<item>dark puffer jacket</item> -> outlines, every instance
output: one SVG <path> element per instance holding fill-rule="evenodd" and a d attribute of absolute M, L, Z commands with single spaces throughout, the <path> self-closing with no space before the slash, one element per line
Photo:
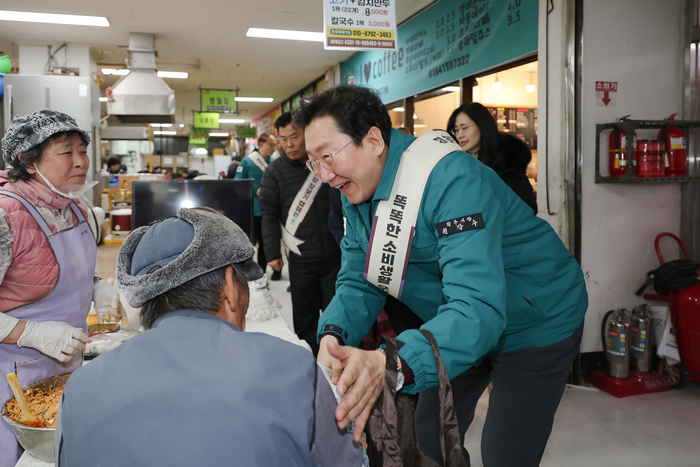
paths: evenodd
<path fill-rule="evenodd" d="M 509 187 L 524 201 L 534 210 L 535 216 L 538 212 L 537 205 L 537 201 L 532 187 L 526 174 L 528 164 L 530 163 L 532 157 L 530 149 L 525 142 L 518 138 L 510 135 L 499 133 L 499 146 L 498 151 L 503 157 L 502 162 L 492 168 Z"/>
<path fill-rule="evenodd" d="M 268 263 L 281 258 L 280 245 L 281 238 L 280 223 L 285 224 L 292 202 L 309 174 L 304 162 L 290 160 L 286 155 L 282 155 L 268 166 L 261 181 L 259 198 L 263 213 L 262 220 L 263 242 Z M 305 241 L 299 248 L 302 256 L 291 253 L 290 260 L 295 262 L 308 261 L 321 261 L 331 259 L 340 259 L 341 251 L 328 227 L 329 207 L 329 188 L 327 184 L 323 184 L 303 221 L 294 236 Z"/>

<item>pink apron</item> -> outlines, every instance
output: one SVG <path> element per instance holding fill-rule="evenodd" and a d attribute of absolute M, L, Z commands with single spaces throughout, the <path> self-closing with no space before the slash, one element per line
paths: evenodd
<path fill-rule="evenodd" d="M 22 203 L 35 220 L 48 239 L 59 268 L 58 280 L 52 291 L 44 298 L 36 302 L 9 311 L 8 315 L 27 321 L 61 321 L 87 332 L 86 319 L 91 305 L 96 261 L 96 246 L 94 237 L 82 212 L 73 201 L 70 205 L 79 222 L 73 228 L 54 233 L 32 204 L 17 194 L 0 190 L 0 195 L 6 195 L 16 199 Z M 15 344 L 0 343 L 0 403 L 4 403 L 12 394 L 5 376 L 11 372 L 16 372 L 20 383 L 23 387 L 51 376 L 73 371 L 82 365 L 82 352 L 66 363 L 59 362 L 34 349 L 26 347 L 20 348 Z M 12 428 L 4 419 L 0 421 L 0 467 L 13 467 L 23 452 L 17 441 Z"/>

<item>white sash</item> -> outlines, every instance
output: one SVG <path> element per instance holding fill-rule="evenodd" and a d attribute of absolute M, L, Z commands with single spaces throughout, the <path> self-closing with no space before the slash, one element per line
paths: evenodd
<path fill-rule="evenodd" d="M 247 157 L 254 163 L 254 164 L 264 172 L 268 166 L 268 164 L 262 156 L 256 151 L 252 153 Z"/>
<path fill-rule="evenodd" d="M 461 148 L 448 133 L 440 130 L 432 130 L 422 135 L 403 152 L 389 198 L 385 200 L 380 201 L 375 215 L 365 267 L 365 279 L 399 300 L 402 294 L 415 227 L 423 193 L 432 169 L 443 157 L 455 151 L 461 151 Z"/>
<path fill-rule="evenodd" d="M 311 171 L 294 199 L 290 208 L 286 223 L 284 226 L 280 223 L 283 241 L 288 251 L 291 251 L 300 256 L 299 246 L 306 241 L 297 238 L 294 236 L 299 226 L 305 217 L 318 192 L 321 187 L 323 182 Z"/>

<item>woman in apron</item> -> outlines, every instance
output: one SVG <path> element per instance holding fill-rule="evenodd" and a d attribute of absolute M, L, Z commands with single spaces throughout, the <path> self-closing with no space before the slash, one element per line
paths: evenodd
<path fill-rule="evenodd" d="M 91 138 L 70 116 L 53 110 L 45 110 L 15 118 L 2 139 L 3 156 L 9 170 L 0 173 L 0 377 L 0 404 L 12 395 L 4 375 L 16 372 L 22 387 L 55 375 L 73 371 L 82 364 L 82 352 L 88 339 L 86 319 L 93 299 L 100 321 L 108 314 L 123 314 L 118 292 L 105 281 L 95 276 L 96 244 L 82 208 L 74 201 L 97 182 L 85 184 L 89 163 L 87 148 Z M 14 466 L 22 452 L 11 427 L 3 420 L 0 425 L 0 467 Z"/>

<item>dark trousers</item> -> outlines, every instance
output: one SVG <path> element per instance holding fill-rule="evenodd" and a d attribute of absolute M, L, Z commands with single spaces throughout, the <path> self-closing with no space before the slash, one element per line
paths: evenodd
<path fill-rule="evenodd" d="M 525 349 L 487 357 L 478 367 L 468 370 L 451 381 L 454 400 L 462 440 L 473 419 L 477 403 L 490 381 L 493 385 L 481 441 L 482 460 L 485 467 L 504 467 L 509 466 L 534 467 L 539 465 L 552 429 L 553 421 L 563 393 L 572 362 L 579 349 L 583 330 L 583 324 L 572 336 L 548 347 Z M 426 389 L 420 393 L 415 416 L 416 437 L 424 453 L 440 463 L 442 459 L 439 441 L 439 420 L 438 387 Z M 470 460 L 465 450 L 465 458 Z"/>
<path fill-rule="evenodd" d="M 261 267 L 263 271 L 266 271 L 267 265 L 263 240 L 262 229 L 261 225 L 262 221 L 262 216 L 254 216 L 255 230 L 255 238 L 258 245 L 257 256 L 257 264 Z"/>
<path fill-rule="evenodd" d="M 322 261 L 289 261 L 289 269 L 294 329 L 297 336 L 309 344 L 315 356 L 319 353 L 316 338 L 320 312 L 327 307 L 335 293 L 335 285 L 340 266 L 340 257 Z"/>

